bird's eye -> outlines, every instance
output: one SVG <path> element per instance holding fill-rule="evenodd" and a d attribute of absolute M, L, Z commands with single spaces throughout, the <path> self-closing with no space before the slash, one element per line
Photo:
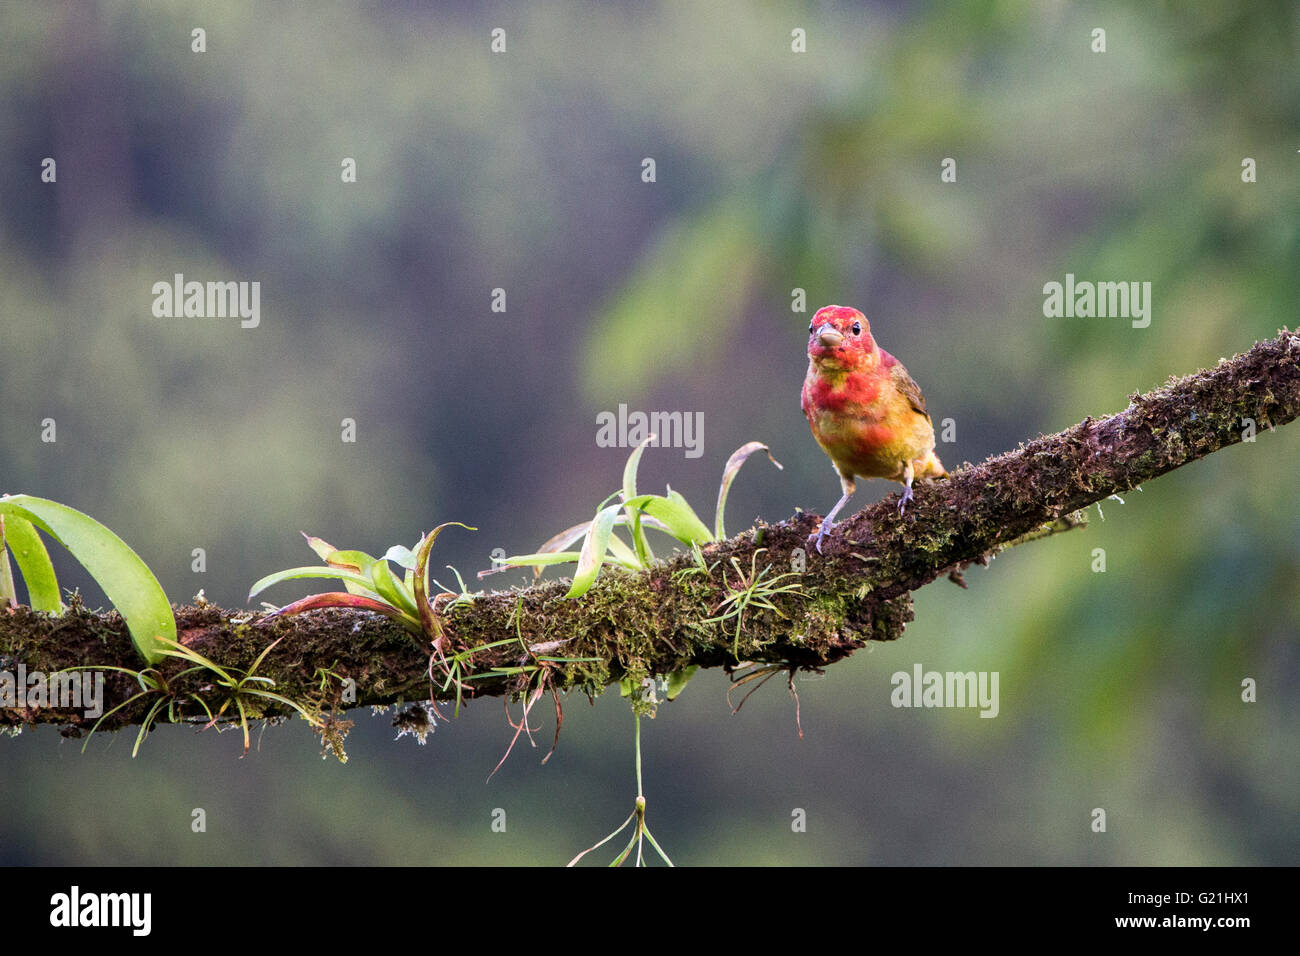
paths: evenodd
<path fill-rule="evenodd" d="M 859 322 L 854 322 L 852 328 L 852 332 L 855 336 L 860 335 L 861 331 L 861 326 Z"/>
<path fill-rule="evenodd" d="M 814 324 L 810 323 L 808 331 L 811 333 L 814 331 Z"/>

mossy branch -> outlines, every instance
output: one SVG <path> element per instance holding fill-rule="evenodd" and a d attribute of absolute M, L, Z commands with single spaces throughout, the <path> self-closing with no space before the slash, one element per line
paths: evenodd
<path fill-rule="evenodd" d="M 555 580 L 523 590 L 491 592 L 442 612 L 443 642 L 437 652 L 386 618 L 366 612 L 330 610 L 283 619 L 207 606 L 176 608 L 179 640 L 224 667 L 246 668 L 273 640 L 283 638 L 257 671 L 275 680 L 276 692 L 325 714 L 356 706 L 524 693 L 534 702 L 543 690 L 599 693 L 613 681 L 630 678 L 636 683 L 692 665 L 715 667 L 745 661 L 797 668 L 821 668 L 845 657 L 872 640 L 896 640 L 912 617 L 911 591 L 1011 546 L 1080 524 L 1080 510 L 1241 440 L 1250 429 L 1268 431 L 1300 415 L 1300 335 L 1285 330 L 1243 354 L 1139 396 L 1118 414 L 1092 419 L 953 473 L 949 479 L 918 487 L 913 505 L 900 517 L 894 495 L 843 521 L 820 555 L 806 545 L 819 519 L 804 512 L 778 524 L 761 525 L 703 550 L 704 567 L 690 554 L 677 555 L 645 573 L 605 572 L 580 600 L 564 600 L 567 584 Z M 0 670 L 54 671 L 80 665 L 139 667 L 129 633 L 119 616 L 75 607 L 59 618 L 20 608 L 0 614 Z M 53 721 L 75 735 L 94 722 L 60 709 L 0 710 L 2 725 Z M 140 689 L 133 679 L 111 671 L 106 676 L 106 709 Z M 115 713 L 104 729 L 140 723 L 149 705 L 147 700 Z M 726 601 L 746 589 L 765 601 Z M 342 679 L 355 681 L 355 702 L 344 697 Z M 165 676 L 181 669 L 181 661 L 159 665 Z"/>

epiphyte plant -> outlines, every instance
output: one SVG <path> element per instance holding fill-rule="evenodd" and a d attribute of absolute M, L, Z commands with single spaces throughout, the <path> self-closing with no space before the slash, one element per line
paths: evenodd
<path fill-rule="evenodd" d="M 171 604 L 153 572 L 125 542 L 108 528 L 81 512 L 55 501 L 21 494 L 0 496 L 0 605 L 16 606 L 17 600 L 9 554 L 14 555 L 27 589 L 29 602 L 33 610 L 61 614 L 65 609 L 56 575 L 38 529 L 67 549 L 87 569 L 126 623 L 135 647 L 147 664 L 157 664 L 165 655 L 165 645 L 176 640 L 176 624 Z"/>
<path fill-rule="evenodd" d="M 546 566 L 573 563 L 577 564 L 571 587 L 564 597 L 576 598 L 586 593 L 594 583 L 601 569 L 608 566 L 634 571 L 647 570 L 656 558 L 646 537 L 646 529 L 654 529 L 693 549 L 725 539 L 724 510 L 730 488 L 741 466 L 755 452 L 763 450 L 778 469 L 783 467 L 773 458 L 766 444 L 755 441 L 747 443 L 733 453 L 725 466 L 718 493 L 714 527 L 710 530 L 681 494 L 668 487 L 666 495 L 638 494 L 636 477 L 640 460 L 646 446 L 657 439 L 652 434 L 638 445 L 629 456 L 624 469 L 622 488 L 601 503 L 592 519 L 573 526 L 553 536 L 535 552 L 501 559 L 499 567 L 480 573 L 480 577 L 507 568 L 533 566 L 538 576 Z M 622 539 L 614 530 L 619 527 L 628 529 L 630 542 Z M 568 550 L 580 540 L 582 544 L 579 551 Z"/>
<path fill-rule="evenodd" d="M 343 581 L 346 591 L 311 595 L 279 608 L 269 616 L 290 615 L 321 608 L 349 608 L 373 611 L 392 618 L 413 634 L 424 635 L 436 643 L 442 632 L 433 604 L 444 594 L 453 598 L 452 604 L 472 600 L 461 583 L 460 593 L 444 589 L 430 601 L 428 563 L 431 550 L 437 538 L 445 528 L 454 525 L 471 530 L 476 530 L 459 522 L 445 522 L 422 537 L 413 550 L 397 544 L 377 558 L 361 551 L 337 549 L 322 539 L 303 534 L 309 545 L 326 564 L 292 568 L 268 575 L 255 582 L 249 593 L 249 599 L 271 586 L 285 581 L 312 578 L 335 578 Z M 405 570 L 402 577 L 396 577 L 389 565 L 390 560 Z"/>

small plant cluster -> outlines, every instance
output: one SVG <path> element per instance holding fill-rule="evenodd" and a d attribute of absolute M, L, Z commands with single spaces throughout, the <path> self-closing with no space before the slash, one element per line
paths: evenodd
<path fill-rule="evenodd" d="M 646 531 L 653 528 L 692 549 L 699 570 L 707 577 L 713 569 L 705 564 L 701 547 L 725 539 L 724 508 L 734 479 L 748 457 L 763 450 L 778 469 L 782 468 L 765 444 L 755 441 L 742 445 L 729 457 L 720 482 L 712 531 L 681 494 L 668 488 L 665 495 L 637 494 L 637 475 L 643 451 L 657 439 L 652 433 L 633 450 L 625 464 L 622 488 L 602 501 L 592 519 L 573 526 L 553 536 L 534 553 L 500 559 L 499 567 L 480 573 L 480 577 L 513 567 L 533 567 L 537 577 L 548 566 L 577 563 L 567 598 L 579 598 L 589 590 L 604 567 L 633 571 L 645 571 L 656 561 Z M 766 580 L 767 567 L 753 579 L 746 579 L 737 566 L 741 587 L 728 595 L 716 610 L 726 612 L 703 623 L 717 623 L 736 617 L 736 644 L 737 648 L 744 611 L 751 606 L 776 609 L 768 599 L 773 594 L 799 590 L 797 581 L 773 587 L 777 579 Z M 667 700 L 675 699 L 698 668 L 690 666 L 667 675 Z M 627 680 L 620 683 L 623 696 L 634 696 Z M 626 528 L 630 540 L 624 541 L 614 529 Z M 581 539 L 579 551 L 568 550 Z"/>
<path fill-rule="evenodd" d="M 533 566 L 537 576 L 548 566 L 575 563 L 577 567 L 566 598 L 579 598 L 591 588 L 603 567 L 642 572 L 656 560 L 646 535 L 647 528 L 661 532 L 690 548 L 696 563 L 678 574 L 710 577 L 719 562 L 708 565 L 701 547 L 725 539 L 724 512 L 729 490 L 741 466 L 752 454 L 763 450 L 778 469 L 782 467 L 771 455 L 767 446 L 755 440 L 736 450 L 728 460 L 720 483 L 713 530 L 709 529 L 681 494 L 668 488 L 665 495 L 637 494 L 637 470 L 645 447 L 656 439 L 652 435 L 634 449 L 625 465 L 622 488 L 600 503 L 593 518 L 565 530 L 545 542 L 537 552 L 502 559 L 500 568 L 480 573 L 480 577 L 505 568 Z M 647 841 L 666 865 L 674 865 L 646 825 L 646 800 L 642 781 L 640 727 L 642 710 L 652 716 L 655 694 L 645 695 L 631 678 L 620 682 L 621 695 L 632 700 L 635 723 L 635 751 L 637 792 L 632 813 L 617 829 L 568 863 L 572 866 L 631 826 L 631 835 L 625 847 L 608 865 L 621 866 L 635 852 L 634 865 L 643 866 Z M 782 613 L 770 600 L 776 595 L 798 592 L 801 586 L 793 572 L 770 577 L 770 565 L 758 570 L 756 553 L 747 574 L 734 557 L 731 562 L 738 580 L 734 588 L 723 578 L 728 592 L 704 624 L 736 620 L 734 651 L 738 651 L 745 611 L 754 607 Z M 662 683 L 664 695 L 669 701 L 677 697 L 698 668 L 692 665 L 673 672 L 660 681 L 645 678 L 652 689 Z M 536 696 L 529 698 L 519 728 L 527 728 L 528 710 L 540 694 L 540 685 Z M 629 540 L 623 540 L 614 529 L 626 528 Z M 557 736 L 562 712 L 557 698 Z M 579 551 L 568 550 L 581 539 Z"/>
<path fill-rule="evenodd" d="M 739 645 L 745 612 L 751 608 L 759 608 L 769 610 L 784 618 L 784 613 L 770 600 L 777 595 L 801 592 L 802 584 L 797 580 L 785 580 L 799 577 L 798 572 L 786 572 L 772 577 L 768 576 L 771 570 L 770 563 L 760 570 L 757 566 L 758 556 L 767 548 L 759 548 L 751 555 L 751 566 L 748 572 L 744 571 L 737 558 L 731 557 L 730 563 L 738 578 L 734 588 L 727 582 L 727 594 L 714 610 L 716 615 L 701 623 L 722 623 L 734 618 L 736 622 L 733 654 L 739 655 Z"/>
<path fill-rule="evenodd" d="M 161 661 L 167 643 L 176 641 L 176 623 L 171 605 L 159 582 L 143 560 L 111 530 L 79 511 L 51 500 L 25 495 L 0 495 L 0 605 L 16 607 L 17 601 L 10 554 L 15 558 L 28 591 L 29 605 L 35 610 L 58 614 L 65 611 L 58 580 L 38 528 L 76 557 L 94 578 L 126 622 L 135 647 L 148 665 Z"/>
<path fill-rule="evenodd" d="M 221 722 L 237 719 L 226 715 L 233 707 L 243 734 L 243 753 L 247 755 L 251 746 L 249 720 L 262 716 L 262 701 L 274 702 L 296 711 L 320 733 L 326 725 L 317 708 L 308 709 L 298 702 L 269 690 L 275 686 L 273 679 L 254 673 L 281 638 L 269 644 L 246 670 L 218 665 L 185 645 L 173 640 L 162 639 L 161 656 L 189 662 L 193 665 L 169 676 L 152 667 L 138 671 L 118 666 L 89 665 L 69 670 L 111 670 L 131 675 L 141 687 L 140 691 L 103 714 L 96 723 L 82 748 L 83 752 L 100 724 L 114 713 L 141 699 L 152 698 L 153 702 L 141 723 L 132 752 L 134 758 L 148 732 L 165 708 L 169 723 L 202 722 L 204 718 L 191 716 L 185 712 L 191 700 L 203 711 L 206 721 L 203 729 L 214 727 L 221 733 Z M 186 692 L 179 689 L 180 681 L 198 672 L 210 676 L 203 690 L 221 697 L 221 703 L 215 713 L 204 696 L 196 692 Z"/>
<path fill-rule="evenodd" d="M 640 739 L 640 714 L 635 716 L 635 762 L 638 794 L 635 799 L 633 811 L 621 825 L 597 843 L 575 856 L 566 866 L 573 867 L 587 855 L 610 841 L 630 825 L 632 830 L 629 840 L 623 850 L 609 863 L 609 867 L 621 867 L 635 847 L 636 853 L 634 864 L 637 868 L 642 866 L 644 844 L 647 840 L 662 860 L 670 867 L 675 866 L 651 832 L 646 822 L 646 799 L 644 795 Z"/>
<path fill-rule="evenodd" d="M 704 523 L 682 495 L 668 487 L 666 495 L 637 494 L 637 472 L 644 449 L 657 438 L 652 434 L 635 448 L 625 465 L 622 488 L 604 500 L 598 507 L 594 518 L 562 531 L 543 544 L 537 552 L 502 559 L 500 568 L 480 573 L 480 577 L 510 567 L 533 566 L 538 576 L 546 566 L 577 562 L 577 566 L 567 598 L 578 598 L 589 590 L 603 567 L 608 566 L 635 571 L 647 570 L 656 559 L 646 536 L 647 528 L 660 531 L 698 552 L 700 546 L 725 539 L 724 510 L 731 485 L 744 462 L 757 451 L 764 451 L 778 469 L 783 468 L 771 455 L 767 446 L 757 441 L 748 443 L 735 451 L 728 460 L 720 483 L 713 531 Z M 614 530 L 617 526 L 628 529 L 630 543 L 619 537 Z M 579 551 L 568 550 L 580 540 L 582 544 Z"/>
<path fill-rule="evenodd" d="M 164 711 L 170 722 L 205 720 L 208 728 L 237 720 L 243 731 L 245 754 L 250 746 L 249 718 L 261 716 L 263 702 L 274 702 L 296 711 L 318 729 L 324 726 L 318 712 L 273 691 L 274 680 L 255 673 L 277 641 L 266 647 L 247 670 L 218 665 L 177 640 L 175 617 L 170 603 L 156 577 L 139 556 L 111 530 L 81 512 L 57 502 L 26 495 L 0 496 L 0 605 L 11 608 L 18 603 L 10 554 L 16 560 L 32 609 L 59 615 L 66 610 L 54 568 L 38 529 L 69 550 L 86 567 L 126 622 L 136 649 L 148 666 L 140 670 L 108 665 L 88 665 L 68 670 L 109 670 L 128 674 L 137 681 L 140 691 L 104 713 L 92 727 L 85 744 L 111 715 L 144 698 L 154 699 L 143 719 L 131 754 L 135 757 L 146 735 Z M 204 671 L 212 677 L 201 689 L 221 698 L 215 712 L 200 692 L 179 690 L 188 676 Z M 192 666 L 167 676 L 156 666 L 169 657 L 189 662 Z M 202 718 L 185 713 L 192 703 L 204 712 Z"/>
<path fill-rule="evenodd" d="M 143 561 L 110 530 L 82 513 L 59 503 L 26 495 L 0 496 L 0 605 L 15 606 L 17 598 L 9 554 L 17 560 L 33 609 L 61 614 L 64 608 L 55 574 L 37 528 L 70 550 L 84 564 L 126 621 L 135 646 L 147 665 L 139 670 L 110 665 L 99 668 L 131 675 L 140 690 L 100 716 L 85 743 L 111 715 L 142 700 L 150 701 L 131 752 L 134 757 L 151 729 L 164 715 L 172 723 L 202 723 L 205 729 L 237 722 L 242 730 L 245 755 L 251 747 L 250 720 L 263 717 L 267 703 L 296 712 L 322 736 L 324 748 L 346 761 L 341 745 L 347 722 L 324 717 L 321 710 L 332 679 L 340 676 L 320 668 L 322 701 L 298 702 L 274 691 L 275 681 L 256 672 L 282 637 L 266 646 L 247 669 L 220 665 L 177 640 L 175 617 L 164 591 Z M 373 611 L 393 619 L 429 650 L 430 701 L 421 724 L 421 738 L 439 714 L 434 700 L 455 690 L 457 715 L 472 680 L 512 678 L 524 709 L 518 723 L 506 712 L 515 735 L 490 777 L 500 768 L 524 733 L 532 740 L 531 710 L 549 689 L 555 702 L 557 742 L 564 715 L 554 676 L 562 663 L 596 660 L 554 656 L 562 641 L 529 646 L 522 636 L 522 600 L 515 606 L 513 637 L 473 647 L 451 647 L 440 620 L 451 608 L 475 600 L 454 567 L 458 590 L 450 590 L 428 575 L 429 554 L 442 531 L 460 522 L 446 522 L 420 538 L 413 549 L 396 544 L 378 558 L 359 550 L 338 549 L 320 538 L 303 534 L 323 565 L 290 568 L 263 577 L 252 585 L 248 599 L 279 583 L 314 578 L 340 579 L 346 590 L 314 594 L 278 608 L 272 604 L 268 618 L 324 608 L 349 608 Z M 624 468 L 622 488 L 600 503 L 593 518 L 551 537 L 537 552 L 506 558 L 484 575 L 514 567 L 533 567 L 538 577 L 548 565 L 577 564 L 566 599 L 584 596 L 604 568 L 643 572 L 656 562 L 646 531 L 654 529 L 691 549 L 696 563 L 678 574 L 711 576 L 718 563 L 706 564 L 702 547 L 725 538 L 724 509 L 730 488 L 744 461 L 761 449 L 780 468 L 765 444 L 751 441 L 731 454 L 720 482 L 713 528 L 708 527 L 682 495 L 668 488 L 665 495 L 637 493 L 637 466 L 653 435 L 634 448 Z M 756 553 L 747 573 L 734 558 L 735 586 L 722 574 L 726 594 L 706 623 L 736 622 L 734 651 L 738 652 L 745 611 L 757 607 L 781 613 L 771 598 L 801 589 L 793 573 L 769 577 L 770 565 L 758 570 Z M 634 698 L 637 795 L 633 812 L 620 828 L 573 860 L 570 866 L 632 825 L 632 838 L 611 865 L 622 865 L 635 847 L 638 866 L 647 840 L 666 864 L 673 865 L 647 827 L 641 772 L 640 725 L 643 697 L 628 678 L 621 686 L 623 696 Z M 476 654 L 517 643 L 524 654 L 517 665 L 476 670 Z M 673 700 L 698 668 L 692 666 L 648 683 Z M 170 658 L 190 665 L 168 675 L 159 665 Z M 626 541 L 614 529 L 627 529 Z"/>
<path fill-rule="evenodd" d="M 338 578 L 347 590 L 313 595 L 274 610 L 270 616 L 295 614 L 319 608 L 348 608 L 370 610 L 392 618 L 413 634 L 426 635 L 437 644 L 442 632 L 433 603 L 444 596 L 454 598 L 447 607 L 470 599 L 459 573 L 449 566 L 462 589 L 458 592 L 449 591 L 433 580 L 441 592 L 430 602 L 428 564 L 432 547 L 443 530 L 453 525 L 472 530 L 476 530 L 459 522 L 446 522 L 422 537 L 413 550 L 395 544 L 379 559 L 359 550 L 341 550 L 316 537 L 302 535 L 326 565 L 291 568 L 271 574 L 257 581 L 250 590 L 249 599 L 271 586 L 285 581 L 309 578 Z M 396 577 L 388 564 L 391 560 L 405 570 L 402 578 Z"/>

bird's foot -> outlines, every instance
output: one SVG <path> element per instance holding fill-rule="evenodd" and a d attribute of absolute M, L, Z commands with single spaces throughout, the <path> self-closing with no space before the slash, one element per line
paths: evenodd
<path fill-rule="evenodd" d="M 914 496 L 912 488 L 909 484 L 905 489 L 899 503 L 899 511 L 900 515 L 904 513 L 906 504 L 914 500 Z"/>
<path fill-rule="evenodd" d="M 824 539 L 833 526 L 832 522 L 828 519 L 824 519 L 816 533 L 809 536 L 808 541 L 815 544 L 816 549 L 819 554 L 822 552 L 822 543 Z"/>

